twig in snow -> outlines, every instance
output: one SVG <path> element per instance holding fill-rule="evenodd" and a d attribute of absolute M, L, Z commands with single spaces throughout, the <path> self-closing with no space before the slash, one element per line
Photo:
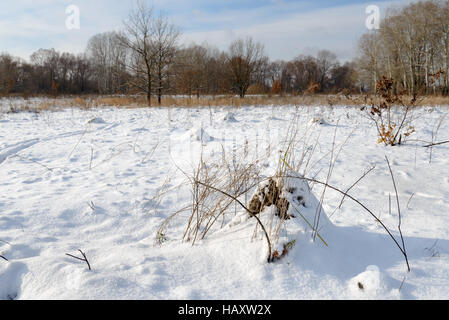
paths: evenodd
<path fill-rule="evenodd" d="M 82 140 L 86 134 L 90 127 L 91 122 L 89 122 L 85 129 L 85 130 L 76 144 L 70 153 L 68 157 L 68 159 L 70 159 L 72 155 Z"/>
<path fill-rule="evenodd" d="M 95 206 L 93 202 L 94 201 L 90 201 L 88 204 L 92 211 L 94 212 L 95 210 Z"/>
<path fill-rule="evenodd" d="M 153 149 L 148 152 L 147 153 L 141 162 L 142 164 L 145 163 L 147 158 L 149 157 L 151 158 L 155 152 L 159 145 L 159 140 L 154 147 L 153 148 Z"/>
<path fill-rule="evenodd" d="M 408 257 L 404 247 L 400 245 L 396 239 L 386 225 L 369 209 L 362 203 L 358 200 L 352 196 L 345 192 L 339 189 L 324 182 L 304 177 L 299 178 L 294 176 L 285 176 L 285 177 L 301 179 L 312 183 L 316 183 L 320 185 L 323 185 L 335 191 L 340 193 L 353 201 L 358 204 L 366 211 L 379 223 L 396 245 L 399 249 L 405 258 L 406 260 L 407 266 L 409 269 L 408 258 Z"/>
<path fill-rule="evenodd" d="M 84 252 L 80 250 L 77 250 L 82 254 L 83 258 L 80 258 L 70 254 L 66 253 L 66 255 L 72 258 L 82 261 L 86 262 L 87 265 L 89 270 L 91 270 L 91 267 L 89 262 Z"/>
<path fill-rule="evenodd" d="M 324 199 L 327 188 L 325 185 L 319 202 L 320 204 L 317 208 L 314 219 L 313 230 L 313 235 L 312 237 L 315 242 L 318 232 L 319 226 Z M 334 158 L 334 152 L 336 140 L 337 131 L 338 127 L 338 121 L 337 124 L 335 128 L 331 152 L 331 157 L 329 165 L 328 172 L 326 178 L 326 183 L 327 185 L 331 177 L 338 155 Z M 340 149 L 340 151 L 342 150 L 343 146 L 343 144 Z"/>
<path fill-rule="evenodd" d="M 432 131 L 432 142 L 430 146 L 430 149 L 429 162 L 432 163 L 433 149 L 433 144 L 434 144 L 439 131 L 444 120 L 446 116 L 446 114 L 441 117 L 440 118 L 435 130 L 434 128 Z M 445 141 L 448 142 L 449 142 L 449 141 Z M 443 143 L 445 143 L 444 141 Z M 442 144 L 441 142 L 440 144 Z"/>
<path fill-rule="evenodd" d="M 427 148 L 435 146 L 439 146 L 440 145 L 449 143 L 449 141 L 442 141 L 444 142 L 432 143 L 428 145 L 422 146 L 426 148 Z"/>
<path fill-rule="evenodd" d="M 407 204 L 406 208 L 409 209 L 409 204 L 410 206 L 411 201 L 415 195 L 415 193 L 412 193 L 412 194 L 409 199 L 407 203 Z"/>
<path fill-rule="evenodd" d="M 432 258 L 439 257 L 440 255 L 439 251 L 437 249 L 437 245 L 439 241 L 440 240 L 436 240 L 432 246 L 428 248 L 426 247 L 424 250 L 429 252 L 431 254 L 430 259 Z"/>
<path fill-rule="evenodd" d="M 18 154 L 16 154 L 10 158 L 17 157 L 23 160 L 32 162 L 38 165 L 43 167 L 48 170 L 48 171 L 53 172 L 53 169 L 48 167 L 48 166 L 45 165 L 32 159 L 24 157 Z"/>
<path fill-rule="evenodd" d="M 0 258 L 5 259 L 3 260 L 10 261 L 8 259 L 1 255 L 0 254 Z"/>
<path fill-rule="evenodd" d="M 367 171 L 354 183 L 347 189 L 345 193 L 347 194 L 360 182 L 370 173 L 377 167 L 373 166 Z M 346 195 L 344 195 L 339 205 L 329 217 L 332 217 L 338 209 L 341 209 L 346 197 Z"/>
<path fill-rule="evenodd" d="M 92 163 L 94 150 L 92 146 L 91 148 L 90 161 L 89 166 L 89 170 L 93 169 L 92 168 Z"/>
<path fill-rule="evenodd" d="M 402 251 L 406 261 L 407 267 L 409 272 L 411 271 L 408 260 L 408 257 L 406 251 L 405 244 L 401 228 L 402 222 L 402 220 L 400 208 L 399 198 L 397 189 L 393 173 L 388 157 L 386 155 L 386 159 L 389 169 L 393 184 L 395 191 L 398 213 L 399 221 L 398 228 L 402 244 Z"/>

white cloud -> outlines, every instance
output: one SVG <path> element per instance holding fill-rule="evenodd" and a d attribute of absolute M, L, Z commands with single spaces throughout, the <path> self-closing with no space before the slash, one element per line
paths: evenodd
<path fill-rule="evenodd" d="M 310 12 L 292 14 L 285 18 L 281 18 L 272 22 L 266 22 L 262 21 L 256 24 L 251 20 L 253 24 L 247 27 L 242 27 L 208 31 L 190 32 L 183 35 L 184 43 L 196 42 L 198 43 L 207 42 L 218 45 L 219 49 L 226 49 L 233 39 L 250 36 L 256 40 L 263 43 L 269 56 L 274 59 L 290 59 L 300 54 L 312 54 L 321 49 L 333 50 L 340 58 L 345 60 L 353 57 L 359 36 L 367 31 L 365 24 L 367 16 L 364 9 L 371 3 L 342 6 L 317 10 Z M 394 4 L 403 3 L 405 0 L 398 0 L 380 4 L 380 8 L 386 8 Z"/>
<path fill-rule="evenodd" d="M 301 53 L 313 52 L 319 49 L 329 49 L 335 51 L 343 59 L 351 58 L 358 38 L 365 31 L 366 6 L 373 3 L 343 6 L 336 5 L 332 8 L 307 11 L 310 1 L 292 2 L 281 0 L 271 0 L 271 4 L 250 9 L 242 9 L 238 6 L 227 5 L 225 9 L 213 11 L 213 4 L 208 0 L 151 0 L 157 10 L 163 8 L 173 22 L 181 27 L 184 33 L 183 38 L 184 43 L 194 42 L 199 43 L 206 41 L 222 49 L 226 49 L 231 41 L 239 37 L 251 36 L 256 40 L 265 44 L 267 53 L 274 59 L 280 58 L 289 59 Z M 119 29 L 131 6 L 132 1 L 84 0 L 17 0 L 0 2 L 0 46 L 0 51 L 7 50 L 12 54 L 26 58 L 37 49 L 53 47 L 57 50 L 79 52 L 83 51 L 89 38 L 97 33 Z M 70 4 L 79 5 L 81 12 L 81 30 L 66 30 L 65 25 L 66 16 L 65 9 Z M 381 2 L 381 8 L 396 3 L 411 2 L 403 0 L 393 0 L 389 2 Z M 234 0 L 227 0 L 226 4 L 232 4 Z M 249 2 L 242 1 L 248 6 Z"/>

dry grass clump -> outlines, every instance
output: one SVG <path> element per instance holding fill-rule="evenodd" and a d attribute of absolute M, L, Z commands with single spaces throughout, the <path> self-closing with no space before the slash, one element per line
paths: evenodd
<path fill-rule="evenodd" d="M 211 232 L 220 230 L 243 210 L 251 217 L 257 220 L 258 226 L 264 232 L 269 251 L 268 258 L 272 260 L 272 236 L 258 216 L 259 212 L 252 212 L 246 205 L 249 201 L 250 194 L 260 183 L 263 178 L 259 165 L 260 160 L 249 156 L 248 149 L 244 147 L 240 149 L 234 149 L 231 157 L 228 157 L 223 147 L 221 159 L 205 162 L 202 157 L 192 176 L 185 173 L 189 183 L 192 196 L 191 204 L 180 209 L 164 221 L 157 232 L 157 239 L 166 239 L 167 229 L 172 220 L 182 214 L 183 218 L 187 218 L 182 240 L 194 244 L 199 240 L 203 239 Z M 188 217 L 183 217 L 186 212 Z"/>
<path fill-rule="evenodd" d="M 349 193 L 356 185 L 370 173 L 372 169 L 364 174 L 346 190 L 329 184 L 336 163 L 340 153 L 350 137 L 338 146 L 336 140 L 338 124 L 336 127 L 331 149 L 323 158 L 329 157 L 329 165 L 323 181 L 316 177 L 310 178 L 314 151 L 319 145 L 319 134 L 313 147 L 308 143 L 313 140 L 310 130 L 313 126 L 300 127 L 301 122 L 296 114 L 287 131 L 286 139 L 278 142 L 277 147 L 282 148 L 277 159 L 268 154 L 262 159 L 252 159 L 248 157 L 249 151 L 246 147 L 240 152 L 235 151 L 231 158 L 227 157 L 223 147 L 222 159 L 214 159 L 207 163 L 202 156 L 192 176 L 184 172 L 190 185 L 191 203 L 174 213 L 164 221 L 157 232 L 156 239 L 161 244 L 166 241 L 166 232 L 173 219 L 179 217 L 186 223 L 182 239 L 193 244 L 197 241 L 205 238 L 209 233 L 219 230 L 227 225 L 234 225 L 245 221 L 244 215 L 256 223 L 253 238 L 262 234 L 267 243 L 267 263 L 274 262 L 286 256 L 296 244 L 296 239 L 291 239 L 288 235 L 287 229 L 289 221 L 299 221 L 306 229 L 311 231 L 313 241 L 318 240 L 328 247 L 327 241 L 320 234 L 322 227 L 330 222 L 325 216 L 323 205 L 327 192 L 336 192 L 342 196 L 339 208 L 346 199 L 353 201 L 380 224 L 405 258 L 409 270 L 407 254 L 401 230 L 400 210 L 398 201 L 399 227 L 400 237 L 399 241 L 377 215 Z M 275 172 L 270 172 L 268 177 L 263 175 L 265 162 L 260 160 L 276 161 Z M 321 195 L 318 200 L 311 192 L 316 188 L 321 189 Z M 394 177 L 386 157 L 392 178 L 394 184 Z"/>
<path fill-rule="evenodd" d="M 292 172 L 290 166 L 286 166 L 284 161 L 289 161 L 293 167 L 306 171 L 313 153 L 309 151 L 297 152 L 297 146 L 304 141 L 303 147 L 308 149 L 308 135 L 310 127 L 306 127 L 306 132 L 299 134 L 299 113 L 291 121 L 285 141 L 281 141 L 283 152 L 276 171 L 273 176 L 266 177 L 262 173 L 264 161 L 270 159 L 272 154 L 264 154 L 261 159 L 253 155 L 247 144 L 239 149 L 234 149 L 230 157 L 223 148 L 221 158 L 213 161 L 207 161 L 202 157 L 192 176 L 185 173 L 188 180 L 192 197 L 191 204 L 176 212 L 163 223 L 157 233 L 157 239 L 166 239 L 166 231 L 171 221 L 182 213 L 182 217 L 187 220 L 182 240 L 194 244 L 198 240 L 202 240 L 213 230 L 217 231 L 229 223 L 238 214 L 245 213 L 257 223 L 253 237 L 262 231 L 268 244 L 268 261 L 272 262 L 281 256 L 275 249 L 281 233 L 286 221 L 293 217 L 289 214 L 290 202 L 285 196 L 286 192 L 293 195 L 296 191 L 289 190 L 293 175 L 301 179 L 299 175 Z M 295 205 L 304 205 L 304 200 L 297 195 Z M 297 191 L 300 192 L 310 192 L 309 186 Z M 262 213 L 268 207 L 274 209 L 266 212 Z M 277 149 L 270 145 L 269 149 Z M 251 146 L 257 150 L 257 146 Z M 302 184 L 308 184 L 304 180 Z"/>
<path fill-rule="evenodd" d="M 220 161 L 209 164 L 202 160 L 194 171 L 193 177 L 189 178 L 192 192 L 192 203 L 189 209 L 190 213 L 190 217 L 183 236 L 184 241 L 195 243 L 197 239 L 204 239 L 210 230 L 217 224 L 221 229 L 241 208 L 237 208 L 235 204 L 235 199 L 240 199 L 244 202 L 246 202 L 248 192 L 254 189 L 259 182 L 261 175 L 258 166 L 258 161 L 254 159 L 250 161 L 246 158 L 245 149 L 237 152 L 232 159 L 228 159 L 224 150 Z"/>
<path fill-rule="evenodd" d="M 393 146 L 402 144 L 405 139 L 415 132 L 412 113 L 418 102 L 418 98 L 416 94 L 409 100 L 404 98 L 404 94 L 394 92 L 395 80 L 384 77 L 377 82 L 376 88 L 378 95 L 370 100 L 370 107 L 368 111 L 368 116 L 376 126 L 379 138 L 378 142 L 387 145 Z"/>

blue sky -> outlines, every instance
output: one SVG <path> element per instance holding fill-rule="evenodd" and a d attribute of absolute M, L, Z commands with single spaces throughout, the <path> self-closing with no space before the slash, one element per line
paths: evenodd
<path fill-rule="evenodd" d="M 264 44 L 268 55 L 273 59 L 290 59 L 300 54 L 312 54 L 321 49 L 328 49 L 336 52 L 340 59 L 347 60 L 354 56 L 358 37 L 366 31 L 365 22 L 367 18 L 365 10 L 368 5 L 379 5 L 382 14 L 388 8 L 412 2 L 404 0 L 380 0 L 374 1 L 358 0 L 196 0 L 148 0 L 149 4 L 169 17 L 182 30 L 181 44 L 206 42 L 221 49 L 226 49 L 231 41 L 237 38 L 250 36 Z M 83 52 L 89 38 L 97 33 L 113 30 L 119 30 L 134 2 L 133 0 L 0 0 L 0 52 L 5 51 L 28 60 L 32 53 L 40 48 L 54 48 L 60 51 Z M 79 6 L 81 27 L 79 30 L 68 30 L 65 25 L 67 17 L 65 11 L 68 5 Z"/>

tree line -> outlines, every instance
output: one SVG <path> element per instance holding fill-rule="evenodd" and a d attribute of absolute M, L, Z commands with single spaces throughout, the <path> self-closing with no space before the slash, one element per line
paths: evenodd
<path fill-rule="evenodd" d="M 387 14 L 382 21 L 379 30 L 363 35 L 359 43 L 359 55 L 357 62 L 361 83 L 371 91 L 375 90 L 376 83 L 384 77 L 395 80 L 395 92 L 420 93 L 420 94 L 439 93 L 445 95 L 449 94 L 449 1 L 428 0 L 415 2 L 403 7 L 389 10 Z"/>
<path fill-rule="evenodd" d="M 88 41 L 85 52 L 77 55 L 52 49 L 41 49 L 31 55 L 29 62 L 13 57 L 6 53 L 0 54 L 0 95 L 15 94 L 145 94 L 150 105 L 155 98 L 160 103 L 163 95 L 185 95 L 192 96 L 234 94 L 243 97 L 248 94 L 261 94 L 348 93 L 375 92 L 376 82 L 384 76 L 394 78 L 398 91 L 448 94 L 449 84 L 449 1 L 426 0 L 414 3 L 398 9 L 391 9 L 383 19 L 379 30 L 366 33 L 360 38 L 358 55 L 353 61 L 341 63 L 335 54 L 327 50 L 319 51 L 315 56 L 301 55 L 289 61 L 271 61 L 267 55 L 263 45 L 250 38 L 234 40 L 226 51 L 220 50 L 207 44 L 180 46 L 180 30 L 165 16 L 155 14 L 154 9 L 139 1 L 125 21 L 121 31 L 97 34 Z"/>

